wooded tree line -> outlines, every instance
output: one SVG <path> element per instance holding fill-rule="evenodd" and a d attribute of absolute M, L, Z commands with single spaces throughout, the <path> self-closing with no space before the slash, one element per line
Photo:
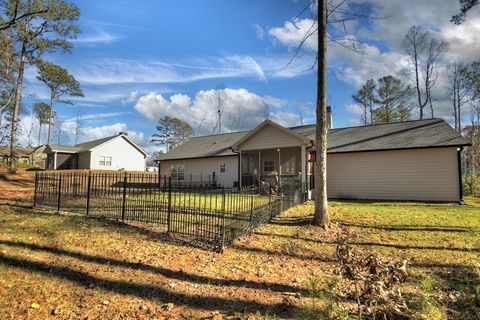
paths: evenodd
<path fill-rule="evenodd" d="M 418 119 L 434 118 L 438 112 L 435 108 L 435 97 L 432 90 L 437 86 L 439 69 L 444 67 L 447 75 L 445 79 L 446 83 L 441 84 L 448 88 L 452 106 L 452 115 L 454 119 L 454 127 L 458 132 L 462 132 L 463 116 L 473 110 L 471 106 L 478 102 L 478 79 L 480 71 L 480 62 L 468 63 L 461 61 L 456 61 L 446 64 L 442 57 L 447 47 L 446 43 L 438 40 L 429 32 L 417 26 L 412 26 L 405 36 L 403 43 L 404 50 L 409 58 L 410 66 L 401 72 L 407 80 L 402 80 L 392 75 L 385 76 L 377 80 L 371 79 L 361 86 L 356 94 L 351 97 L 361 112 L 362 125 L 385 123 L 409 120 L 414 119 L 414 114 L 418 114 Z"/>
<path fill-rule="evenodd" d="M 79 8 L 75 5 L 62 0 L 0 0 L 0 105 L 0 144 L 10 142 L 10 169 L 13 173 L 16 169 L 15 165 L 17 138 L 20 129 L 19 124 L 21 110 L 25 107 L 22 103 L 24 76 L 25 69 L 30 66 L 36 67 L 38 73 L 37 78 L 48 87 L 50 94 L 49 102 L 39 102 L 34 105 L 32 112 L 36 117 L 39 125 L 39 144 L 40 144 L 42 125 L 48 125 L 48 136 L 47 143 L 51 143 L 51 132 L 56 108 L 60 104 L 69 103 L 68 96 L 83 96 L 80 85 L 67 70 L 43 59 L 46 53 L 60 52 L 69 53 L 72 48 L 71 40 L 75 38 L 80 31 L 76 24 L 80 14 Z"/>

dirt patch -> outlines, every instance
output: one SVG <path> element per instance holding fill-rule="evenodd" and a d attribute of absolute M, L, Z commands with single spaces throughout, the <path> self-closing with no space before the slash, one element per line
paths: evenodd
<path fill-rule="evenodd" d="M 31 171 L 27 171 L 23 169 L 19 169 L 19 172 L 15 174 L 8 173 L 4 170 L 0 171 L 0 204 L 22 203 L 26 204 L 33 201 L 35 173 Z"/>

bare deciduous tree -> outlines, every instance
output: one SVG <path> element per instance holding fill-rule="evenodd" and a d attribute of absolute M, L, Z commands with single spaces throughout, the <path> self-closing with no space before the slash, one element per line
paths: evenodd
<path fill-rule="evenodd" d="M 434 115 L 432 99 L 432 90 L 435 85 L 437 78 L 436 66 L 438 61 L 446 48 L 446 43 L 435 39 L 428 31 L 424 31 L 420 26 L 412 26 L 407 33 L 404 39 L 403 43 L 405 50 L 411 61 L 411 74 L 413 75 L 416 92 L 420 118 L 423 119 L 425 115 L 425 108 L 429 103 L 431 112 L 432 119 Z"/>
<path fill-rule="evenodd" d="M 353 10 L 348 7 L 348 0 L 310 0 L 309 4 L 297 17 L 310 8 L 316 15 L 310 27 L 305 33 L 289 63 L 291 64 L 309 38 L 317 34 L 318 37 L 317 42 L 318 48 L 316 57 L 311 69 L 317 68 L 317 83 L 316 128 L 315 143 L 317 155 L 315 163 L 315 188 L 314 192 L 315 204 L 315 208 L 313 224 L 327 228 L 330 220 L 328 212 L 326 171 L 327 165 L 327 136 L 328 132 L 327 121 L 327 89 L 326 85 L 327 77 L 327 44 L 338 45 L 356 53 L 363 54 L 365 47 L 359 40 L 349 35 L 347 25 L 349 21 L 365 19 L 376 19 L 366 10 L 359 9 Z M 327 32 L 327 24 L 335 28 L 335 32 Z M 295 18 L 291 21 L 295 25 Z"/>
<path fill-rule="evenodd" d="M 468 71 L 467 65 L 461 61 L 457 61 L 447 66 L 448 74 L 448 83 L 454 114 L 455 128 L 458 132 L 462 132 L 462 127 L 461 123 L 462 117 L 462 110 L 464 105 L 468 102 L 469 98 Z"/>
<path fill-rule="evenodd" d="M 327 136 L 328 132 L 327 119 L 327 17 L 328 13 L 326 0 L 317 0 L 318 10 L 317 8 L 318 18 L 318 36 L 317 65 L 317 97 L 316 120 L 316 127 L 315 142 L 317 157 L 316 157 L 314 177 L 315 179 L 315 188 L 314 192 L 315 200 L 315 209 L 314 213 L 313 224 L 327 228 L 330 222 L 328 211 L 327 188 Z"/>

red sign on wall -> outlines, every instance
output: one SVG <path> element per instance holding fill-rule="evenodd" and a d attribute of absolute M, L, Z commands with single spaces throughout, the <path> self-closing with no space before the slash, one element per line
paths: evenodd
<path fill-rule="evenodd" d="M 316 151 L 310 151 L 308 155 L 308 162 L 315 162 L 316 160 Z"/>

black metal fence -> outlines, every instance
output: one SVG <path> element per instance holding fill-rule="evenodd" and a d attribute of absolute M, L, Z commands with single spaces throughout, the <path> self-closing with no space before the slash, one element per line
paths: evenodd
<path fill-rule="evenodd" d="M 259 225 L 267 222 L 281 212 L 304 201 L 304 194 L 302 186 L 298 181 L 289 183 L 282 187 L 273 187 L 269 184 L 241 189 L 217 188 L 202 183 L 184 182 L 174 182 L 168 177 L 161 177 L 153 173 L 133 173 L 121 172 L 117 173 L 87 172 L 48 172 L 36 174 L 34 204 L 35 208 L 40 208 L 79 213 L 94 217 L 102 217 L 124 221 L 148 223 L 164 226 L 168 234 L 185 236 L 188 240 L 197 241 L 221 249 L 228 245 L 237 237 L 247 233 Z"/>

